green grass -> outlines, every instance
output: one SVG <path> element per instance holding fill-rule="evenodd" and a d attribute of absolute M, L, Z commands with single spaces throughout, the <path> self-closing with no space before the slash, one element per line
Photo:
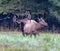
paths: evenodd
<path fill-rule="evenodd" d="M 0 51 L 60 51 L 60 35 L 59 34 L 45 33 L 40 33 L 39 37 L 38 34 L 36 37 L 32 36 L 33 37 L 27 36 L 24 37 L 20 32 L 0 32 Z"/>

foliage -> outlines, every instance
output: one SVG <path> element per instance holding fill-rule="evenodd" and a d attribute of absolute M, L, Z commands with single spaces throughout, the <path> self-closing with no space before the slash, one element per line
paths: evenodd
<path fill-rule="evenodd" d="M 38 37 L 38 34 L 36 37 L 32 36 L 33 37 L 27 36 L 25 36 L 25 37 L 20 34 L 22 33 L 16 32 L 15 33 L 13 32 L 11 33 L 0 33 L 0 41 L 1 49 L 3 47 L 5 51 L 6 48 L 7 51 L 11 50 L 12 51 L 20 51 L 18 50 L 23 51 L 60 51 L 60 35 L 58 33 L 57 35 L 53 34 L 53 35 L 50 33 L 41 33 Z"/>
<path fill-rule="evenodd" d="M 60 22 L 60 4 L 59 0 L 54 1 L 56 0 L 0 0 L 0 13 L 2 13 L 2 12 L 6 14 L 7 13 L 11 13 L 9 12 L 16 14 L 21 14 L 25 12 L 25 10 L 30 10 L 32 14 L 32 17 L 37 18 L 35 17 L 34 16 L 33 14 L 43 14 L 43 16 L 45 12 L 46 18 L 46 19 L 50 19 L 51 18 L 56 17 L 59 22 Z"/>
<path fill-rule="evenodd" d="M 12 11 L 13 12 L 15 8 L 19 5 L 20 7 L 20 0 L 0 0 L 1 1 L 0 4 L 0 12 L 8 13 L 8 12 Z"/>
<path fill-rule="evenodd" d="M 60 1 L 58 0 L 49 0 L 50 4 L 51 2 L 51 7 L 49 9 L 51 15 L 54 16 L 60 21 Z"/>
<path fill-rule="evenodd" d="M 30 12 L 36 12 L 44 8 L 43 7 L 44 4 L 40 2 L 44 2 L 40 0 L 41 1 L 35 0 L 0 0 L 0 13 L 3 12 L 7 13 L 8 12 L 20 12 L 20 13 L 25 11 L 23 10 L 27 10 L 25 9 L 30 10 L 32 11 Z M 37 1 L 37 2 L 36 3 L 36 1 Z M 41 3 L 38 3 L 39 2 Z"/>

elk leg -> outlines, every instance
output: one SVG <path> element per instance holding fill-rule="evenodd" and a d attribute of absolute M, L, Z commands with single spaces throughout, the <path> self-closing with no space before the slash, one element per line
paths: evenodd
<path fill-rule="evenodd" d="M 37 33 L 39 36 L 39 31 L 35 31 L 33 33 L 36 37 Z"/>
<path fill-rule="evenodd" d="M 25 36 L 25 34 L 26 33 L 22 32 L 23 36 Z"/>

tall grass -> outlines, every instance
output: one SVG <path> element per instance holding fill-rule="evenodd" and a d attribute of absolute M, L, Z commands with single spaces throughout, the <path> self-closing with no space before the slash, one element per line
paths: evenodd
<path fill-rule="evenodd" d="M 27 36 L 24 37 L 20 32 L 0 32 L 0 51 L 60 51 L 60 35 L 59 34 L 55 35 L 57 34 L 47 33 L 40 33 L 40 35 L 36 35 L 36 37 L 32 36 L 33 37 Z"/>

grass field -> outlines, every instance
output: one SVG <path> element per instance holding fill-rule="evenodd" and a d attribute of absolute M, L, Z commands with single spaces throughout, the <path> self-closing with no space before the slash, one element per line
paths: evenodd
<path fill-rule="evenodd" d="M 32 36 L 33 37 L 27 36 L 24 37 L 20 32 L 0 32 L 0 51 L 60 51 L 60 35 L 59 34 L 45 33 L 40 33 L 39 37 L 38 34 L 36 37 Z"/>

